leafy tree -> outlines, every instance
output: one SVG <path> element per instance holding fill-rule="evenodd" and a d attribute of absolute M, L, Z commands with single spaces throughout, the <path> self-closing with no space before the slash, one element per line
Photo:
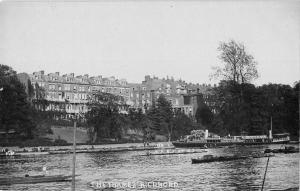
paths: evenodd
<path fill-rule="evenodd" d="M 218 78 L 221 77 L 221 79 L 225 80 L 232 81 L 239 84 L 244 83 L 248 83 L 252 81 L 254 79 L 258 78 L 258 72 L 256 68 L 256 63 L 254 60 L 253 56 L 247 53 L 243 44 L 236 42 L 232 40 L 228 42 L 221 42 L 219 47 L 218 48 L 219 51 L 221 51 L 220 58 L 225 64 L 224 67 L 214 67 L 215 73 L 210 76 Z"/>
<path fill-rule="evenodd" d="M 154 139 L 155 135 L 155 132 L 153 130 L 153 126 L 154 126 L 152 121 L 145 115 L 141 121 L 139 122 L 139 126 L 143 129 L 143 133 L 144 137 L 143 138 L 144 142 L 150 142 Z"/>
<path fill-rule="evenodd" d="M 198 107 L 196 111 L 195 117 L 197 121 L 197 123 L 199 123 L 205 126 L 209 126 L 210 125 L 212 121 L 214 116 L 213 115 L 213 114 L 207 105 L 204 104 L 202 107 Z"/>
<path fill-rule="evenodd" d="M 221 124 L 219 120 L 222 120 L 223 128 L 230 132 L 227 133 L 240 134 L 243 132 L 251 132 L 253 133 L 259 131 L 257 125 L 261 123 L 261 120 L 257 114 L 253 111 L 258 109 L 254 101 L 259 101 L 254 99 L 253 99 L 256 95 L 255 87 L 250 82 L 258 77 L 258 72 L 256 68 L 256 63 L 254 60 L 253 56 L 247 53 L 243 44 L 231 40 L 229 43 L 221 42 L 218 49 L 221 53 L 219 58 L 225 63 L 224 67 L 214 67 L 215 73 L 211 76 L 223 79 L 221 80 L 219 87 L 215 88 L 217 95 L 217 105 L 219 105 L 217 118 L 219 122 L 213 125 Z M 256 126 L 256 130 L 253 132 L 251 126 Z"/>
<path fill-rule="evenodd" d="M 173 112 L 171 103 L 163 96 L 165 95 L 160 95 L 157 101 L 156 105 L 151 108 L 149 113 L 150 118 L 154 123 L 154 125 L 159 132 L 163 134 L 165 134 L 165 132 L 168 136 L 168 139 L 170 142 L 173 129 Z"/>
<path fill-rule="evenodd" d="M 89 110 L 85 115 L 88 125 L 94 128 L 89 132 L 96 135 L 97 138 L 114 138 L 117 140 L 121 139 L 122 126 L 125 122 L 123 114 L 120 113 L 120 108 L 127 108 L 123 97 L 107 93 L 100 92 L 96 92 L 90 97 L 88 105 L 89 106 Z"/>
<path fill-rule="evenodd" d="M 264 106 L 264 111 L 266 114 L 266 125 L 270 126 L 271 117 L 272 117 L 273 127 L 273 133 L 281 133 L 286 131 L 290 132 L 292 137 L 299 137 L 299 100 L 297 88 L 297 83 L 294 88 L 293 88 L 288 85 L 274 84 L 263 85 L 258 89 L 263 92 L 262 100 L 260 104 Z"/>
<path fill-rule="evenodd" d="M 173 130 L 172 139 L 174 140 L 178 139 L 182 136 L 189 134 L 190 134 L 191 131 L 195 129 L 195 127 L 191 118 L 184 114 L 183 112 L 178 111 L 174 113 L 176 114 L 175 115 L 173 121 L 174 127 L 173 125 Z"/>
<path fill-rule="evenodd" d="M 217 97 L 217 114 L 213 121 L 212 126 L 213 131 L 220 134 L 227 134 L 238 135 L 244 132 L 246 132 L 251 135 L 256 135 L 267 134 L 269 129 L 271 128 L 271 117 L 272 119 L 273 133 L 278 133 L 289 132 L 292 138 L 294 139 L 299 136 L 298 127 L 299 129 L 299 102 L 297 85 L 293 88 L 288 85 L 274 84 L 270 84 L 257 87 L 252 84 L 234 84 L 230 81 L 223 81 L 215 90 Z M 238 93 L 240 89 L 244 90 L 242 96 Z M 238 102 L 239 99 L 243 101 Z"/>
<path fill-rule="evenodd" d="M 35 83 L 33 90 L 34 88 L 34 94 L 30 94 L 33 95 L 33 99 L 32 97 L 33 103 L 36 109 L 42 111 L 46 111 L 46 109 L 49 104 L 49 103 L 46 98 L 46 93 L 45 89 L 39 86 L 38 83 Z"/>
<path fill-rule="evenodd" d="M 33 130 L 35 126 L 33 119 L 33 111 L 28 101 L 27 96 L 24 85 L 19 81 L 14 70 L 8 66 L 4 65 L 0 65 L 0 125 L 0 129 L 6 132 L 7 137 L 10 130 L 15 131 L 18 135 L 27 138 L 31 138 L 33 135 Z"/>

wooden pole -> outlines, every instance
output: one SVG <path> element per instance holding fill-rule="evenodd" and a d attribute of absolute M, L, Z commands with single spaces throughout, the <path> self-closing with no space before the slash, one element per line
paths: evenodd
<path fill-rule="evenodd" d="M 270 156 L 268 156 L 267 164 L 266 167 L 264 175 L 263 183 L 262 186 L 261 191 L 263 191 L 264 185 L 265 180 L 268 166 Z"/>
<path fill-rule="evenodd" d="M 273 121 L 272 123 L 273 119 L 272 121 L 272 115 L 271 117 L 271 132 L 272 134 L 273 123 L 272 125 Z"/>
<path fill-rule="evenodd" d="M 76 120 L 74 123 L 74 128 L 73 133 L 74 131 L 73 138 L 73 162 L 72 177 L 72 191 L 75 191 L 75 170 L 76 164 L 75 166 L 76 162 Z"/>

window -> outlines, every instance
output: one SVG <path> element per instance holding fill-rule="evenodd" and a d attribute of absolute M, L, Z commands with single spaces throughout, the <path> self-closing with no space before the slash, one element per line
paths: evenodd
<path fill-rule="evenodd" d="M 49 84 L 49 90 L 55 90 L 55 84 Z"/>
<path fill-rule="evenodd" d="M 68 91 L 70 91 L 70 84 L 65 84 L 64 89 Z"/>
<path fill-rule="evenodd" d="M 44 87 L 45 85 L 45 83 L 43 82 L 38 82 L 39 87 Z"/>

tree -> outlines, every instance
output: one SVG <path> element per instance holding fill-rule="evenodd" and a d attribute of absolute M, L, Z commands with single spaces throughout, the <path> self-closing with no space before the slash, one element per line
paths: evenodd
<path fill-rule="evenodd" d="M 238 84 L 244 83 L 248 83 L 257 78 L 258 78 L 258 72 L 256 68 L 257 63 L 254 60 L 253 56 L 247 53 L 243 44 L 236 42 L 232 40 L 228 42 L 221 42 L 219 47 L 218 48 L 219 51 L 221 51 L 220 58 L 225 64 L 224 67 L 214 67 L 215 73 L 211 75 L 211 77 L 220 78 L 221 76 L 221 79 L 226 80 L 232 81 Z"/>
<path fill-rule="evenodd" d="M 176 111 L 175 114 L 173 121 L 173 128 L 172 139 L 178 139 L 182 136 L 190 134 L 191 131 L 195 129 L 194 128 L 193 120 L 182 112 L 180 111 Z"/>
<path fill-rule="evenodd" d="M 165 95 L 160 95 L 155 105 L 153 106 L 152 107 L 148 113 L 149 118 L 153 121 L 153 126 L 155 127 L 156 131 L 158 131 L 164 134 L 165 132 L 168 136 L 168 140 L 170 141 L 172 136 L 173 124 L 173 112 L 171 103 L 163 96 Z"/>
<path fill-rule="evenodd" d="M 251 105 L 251 102 L 249 98 L 249 95 L 255 94 L 255 86 L 249 83 L 258 77 L 258 72 L 256 68 L 257 63 L 254 60 L 253 56 L 247 53 L 243 44 L 232 41 L 226 42 L 221 42 L 217 50 L 221 51 L 220 58 L 224 63 L 224 67 L 214 67 L 215 72 L 210 76 L 212 77 L 221 78 L 222 80 L 218 88 L 216 88 L 218 105 L 220 105 L 218 113 L 219 117 L 215 118 L 220 122 L 213 124 L 223 124 L 225 129 L 230 133 L 235 134 L 239 134 L 243 132 L 249 132 L 251 124 L 255 126 L 259 123 L 260 119 L 252 120 L 251 115 L 256 113 L 252 111 L 254 105 Z M 223 123 L 220 123 L 221 119 Z"/>
<path fill-rule="evenodd" d="M 33 98 L 33 103 L 36 109 L 42 111 L 46 112 L 46 108 L 49 104 L 49 103 L 46 98 L 46 93 L 45 89 L 39 86 L 38 83 L 35 83 L 34 88 L 34 94 L 31 95 L 35 96 Z"/>
<path fill-rule="evenodd" d="M 33 119 L 33 109 L 28 101 L 27 96 L 24 85 L 19 81 L 14 70 L 8 66 L 4 65 L 0 65 L 0 125 L 0 129 L 6 132 L 6 136 L 8 139 L 8 133 L 10 130 L 15 132 L 20 136 L 26 138 L 30 138 L 34 135 L 32 132 L 35 126 Z"/>
<path fill-rule="evenodd" d="M 207 105 L 204 104 L 202 107 L 198 107 L 196 111 L 195 117 L 197 121 L 197 123 L 200 123 L 205 126 L 209 126 L 211 123 L 213 119 L 213 114 Z"/>
<path fill-rule="evenodd" d="M 120 112 L 120 108 L 125 108 L 127 107 L 124 101 L 123 97 L 107 93 L 104 93 L 99 91 L 90 96 L 88 105 L 89 111 L 85 115 L 87 120 L 87 124 L 93 129 L 89 131 L 91 134 L 95 134 L 97 138 L 115 138 L 115 140 L 119 140 L 121 136 L 122 126 L 125 122 L 124 116 Z"/>

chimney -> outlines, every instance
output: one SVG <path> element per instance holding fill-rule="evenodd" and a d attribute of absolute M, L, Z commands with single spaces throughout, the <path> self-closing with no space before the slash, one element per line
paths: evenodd
<path fill-rule="evenodd" d="M 59 72 L 55 72 L 55 73 L 58 77 L 60 73 Z"/>
<path fill-rule="evenodd" d="M 40 72 L 43 76 L 44 74 L 44 70 L 41 70 Z"/>

